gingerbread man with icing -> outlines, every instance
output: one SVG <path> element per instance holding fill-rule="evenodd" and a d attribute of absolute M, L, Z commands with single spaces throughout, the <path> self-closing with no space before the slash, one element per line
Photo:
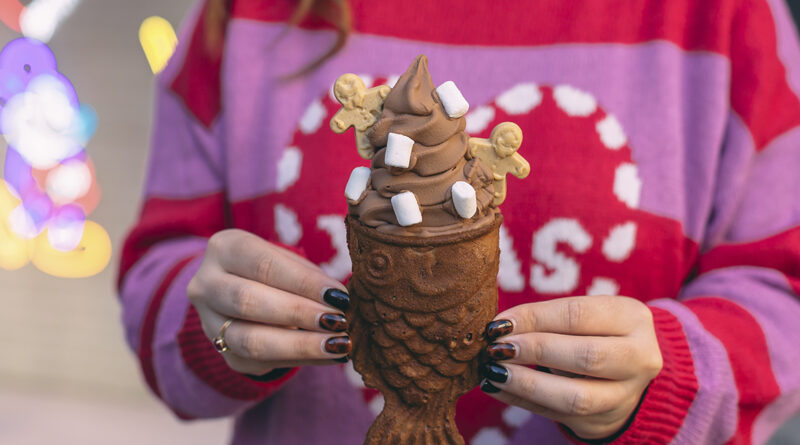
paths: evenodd
<path fill-rule="evenodd" d="M 530 172 L 530 165 L 517 151 L 522 143 L 522 132 L 519 126 L 511 122 L 504 122 L 497 125 L 492 131 L 489 139 L 469 138 L 469 151 L 471 156 L 479 159 L 493 171 L 494 179 L 494 195 L 493 206 L 499 206 L 505 200 L 507 187 L 506 182 L 506 175 L 510 173 L 521 179 L 527 177 Z"/>
<path fill-rule="evenodd" d="M 365 132 L 377 121 L 380 116 L 384 101 L 391 88 L 386 85 L 382 85 L 367 89 L 362 79 L 356 75 L 348 73 L 341 76 L 336 80 L 333 91 L 336 98 L 342 105 L 342 109 L 336 112 L 330 122 L 331 129 L 336 133 L 342 133 L 352 126 L 355 130 L 357 151 L 363 159 L 371 159 L 374 154 L 374 147 L 370 144 Z"/>

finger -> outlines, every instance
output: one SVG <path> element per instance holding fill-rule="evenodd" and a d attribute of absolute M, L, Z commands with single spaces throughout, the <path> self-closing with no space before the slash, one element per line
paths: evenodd
<path fill-rule="evenodd" d="M 263 375 L 271 369 L 309 365 L 327 365 L 344 363 L 349 360 L 349 356 L 340 354 L 325 354 L 325 358 L 279 360 L 268 360 L 252 359 L 241 355 L 233 350 L 241 348 L 231 348 L 230 339 L 230 332 L 236 324 L 249 322 L 241 320 L 233 320 L 223 336 L 229 349 L 223 354 L 230 365 L 237 364 L 231 367 L 238 371 L 255 375 Z M 210 341 L 219 335 L 223 325 L 229 318 L 209 310 L 199 312 L 202 329 Z M 291 332 L 306 332 L 290 329 L 282 329 Z M 335 335 L 330 337 L 342 337 Z"/>
<path fill-rule="evenodd" d="M 505 311 L 498 315 L 495 320 L 510 320 L 513 326 L 512 333 L 539 332 L 546 332 L 576 335 L 627 335 L 640 323 L 641 317 L 652 317 L 647 307 L 636 300 L 627 297 L 611 296 L 582 296 L 580 297 L 568 297 L 516 306 Z"/>
<path fill-rule="evenodd" d="M 533 413 L 550 419 L 559 422 L 561 422 L 564 417 L 562 414 L 546 408 L 540 405 L 534 403 L 526 399 L 499 389 L 495 386 L 492 390 L 493 383 L 484 379 L 481 385 L 481 389 L 490 396 L 507 404 L 517 406 Z"/>
<path fill-rule="evenodd" d="M 587 417 L 571 416 L 567 416 L 532 402 L 526 399 L 499 389 L 495 387 L 494 389 L 487 388 L 486 380 L 485 379 L 481 387 L 487 394 L 507 404 L 517 406 L 533 413 L 563 424 L 571 428 L 573 433 L 584 439 L 594 439 L 607 438 L 621 427 L 619 418 L 624 421 L 627 417 L 620 417 L 613 410 L 601 415 Z M 492 386 L 490 381 L 488 386 Z"/>
<path fill-rule="evenodd" d="M 225 335 L 225 339 L 228 346 L 235 354 L 245 358 L 262 361 L 279 362 L 314 360 L 327 360 L 344 357 L 350 352 L 352 347 L 349 336 L 340 334 L 325 334 L 299 330 L 295 330 L 263 325 L 242 320 L 238 320 L 231 324 Z"/>
<path fill-rule="evenodd" d="M 346 321 L 341 311 L 300 296 L 250 280 L 233 275 L 221 273 L 213 279 L 212 290 L 219 297 L 208 299 L 207 304 L 211 309 L 227 317 L 273 325 L 289 327 L 298 327 L 307 330 L 342 332 L 346 329 Z"/>
<path fill-rule="evenodd" d="M 262 376 L 277 369 L 284 368 L 290 368 L 302 366 L 327 366 L 341 364 L 335 360 L 316 360 L 294 361 L 267 362 L 244 358 L 237 355 L 231 351 L 226 351 L 223 356 L 230 367 L 238 372 L 255 376 Z"/>
<path fill-rule="evenodd" d="M 318 267 L 306 262 L 297 261 L 297 256 L 254 235 L 243 232 L 247 236 L 242 236 L 223 238 L 214 242 L 229 243 L 225 248 L 216 249 L 219 253 L 218 259 L 223 269 L 230 273 L 317 301 L 322 302 L 324 291 L 331 288 L 338 289 L 346 292 L 344 285 L 323 273 Z"/>
<path fill-rule="evenodd" d="M 515 364 L 494 365 L 506 371 L 504 383 L 502 372 L 487 372 L 487 376 L 497 388 L 566 417 L 580 417 L 601 414 L 612 410 L 621 404 L 628 394 L 626 387 L 622 382 L 584 378 L 572 378 L 550 374 Z"/>
<path fill-rule="evenodd" d="M 534 332 L 503 337 L 503 341 L 490 345 L 487 349 L 490 358 L 497 360 L 505 360 L 509 363 L 526 364 L 533 364 L 593 377 L 614 380 L 624 380 L 635 376 L 635 371 L 631 365 L 635 359 L 631 340 L 626 337 L 606 337 L 580 336 Z"/>

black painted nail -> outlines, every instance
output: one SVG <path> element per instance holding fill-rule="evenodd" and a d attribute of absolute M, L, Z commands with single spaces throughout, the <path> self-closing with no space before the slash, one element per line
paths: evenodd
<path fill-rule="evenodd" d="M 320 316 L 318 323 L 320 327 L 329 331 L 336 332 L 344 332 L 347 328 L 347 323 L 346 319 L 343 315 L 334 313 L 325 313 Z"/>
<path fill-rule="evenodd" d="M 487 354 L 489 358 L 496 361 L 507 360 L 514 358 L 516 354 L 516 348 L 514 344 L 502 342 L 496 342 L 491 344 L 487 348 Z"/>
<path fill-rule="evenodd" d="M 348 336 L 342 336 L 340 337 L 333 337 L 326 340 L 324 347 L 325 351 L 332 354 L 345 354 L 351 352 L 351 344 L 350 340 Z"/>
<path fill-rule="evenodd" d="M 481 390 L 487 393 L 496 393 L 500 392 L 500 389 L 493 385 L 492 384 L 489 380 L 485 379 L 484 379 L 481 385 Z"/>
<path fill-rule="evenodd" d="M 323 298 L 326 303 L 340 310 L 345 311 L 349 308 L 350 302 L 349 295 L 345 292 L 338 289 L 330 288 L 324 292 Z"/>
<path fill-rule="evenodd" d="M 486 329 L 486 334 L 490 339 L 494 339 L 511 333 L 513 329 L 513 323 L 509 320 L 496 320 L 487 324 Z"/>
<path fill-rule="evenodd" d="M 497 364 L 493 363 L 487 363 L 484 367 L 484 373 L 486 378 L 492 381 L 500 383 L 505 383 L 508 379 L 508 372 L 506 368 Z"/>
<path fill-rule="evenodd" d="M 336 362 L 342 363 L 346 363 L 350 360 L 350 356 L 348 355 L 347 355 L 346 356 L 334 359 L 332 359 Z"/>

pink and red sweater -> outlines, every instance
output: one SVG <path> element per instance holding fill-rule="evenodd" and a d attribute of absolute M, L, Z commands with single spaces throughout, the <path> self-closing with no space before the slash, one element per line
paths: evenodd
<path fill-rule="evenodd" d="M 620 444 L 762 443 L 800 407 L 800 155 L 800 46 L 782 0 L 618 0 L 510 2 L 445 0 L 429 2 L 351 0 L 354 30 L 342 51 L 310 75 L 287 81 L 278 79 L 321 55 L 335 40 L 335 31 L 311 18 L 276 41 L 296 4 L 288 0 L 235 0 L 221 59 L 205 52 L 201 3 L 186 22 L 177 51 L 159 78 L 150 161 L 141 214 L 123 249 L 119 281 L 127 337 L 151 389 L 181 418 L 236 416 L 233 444 L 360 443 L 381 402 L 373 391 L 365 390 L 350 365 L 295 369 L 268 383 L 255 382 L 229 369 L 204 335 L 184 289 L 200 263 L 209 235 L 234 226 L 299 250 L 331 276 L 345 281 L 350 271 L 343 221 L 347 205 L 342 193 L 351 168 L 368 163 L 357 155 L 352 134 L 334 135 L 327 123 L 337 108 L 329 89 L 340 73 L 357 72 L 370 83 L 391 83 L 417 54 L 427 54 L 435 83 L 453 79 L 471 104 L 467 133 L 485 138 L 497 123 L 509 120 L 521 125 L 525 138 L 520 152 L 533 165 L 530 176 L 522 181 L 510 178 L 501 234 L 500 309 L 523 303 L 571 295 L 616 294 L 639 298 L 652 308 L 665 367 L 650 386 L 632 423 L 615 441 Z M 566 443 L 569 439 L 552 422 L 498 402 L 477 390 L 460 399 L 456 421 L 471 444 Z"/>

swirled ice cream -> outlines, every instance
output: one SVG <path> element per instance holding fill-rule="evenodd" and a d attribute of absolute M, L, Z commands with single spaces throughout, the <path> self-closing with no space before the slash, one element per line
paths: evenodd
<path fill-rule="evenodd" d="M 477 228 L 493 223 L 497 210 L 494 203 L 493 171 L 476 157 L 469 154 L 469 137 L 464 131 L 466 123 L 464 117 L 451 118 L 444 107 L 430 76 L 425 55 L 419 55 L 386 97 L 380 117 L 367 134 L 370 144 L 376 148 L 366 189 L 356 199 L 349 199 L 349 214 L 367 226 L 383 232 L 406 236 L 426 236 L 448 234 Z M 397 197 L 393 206 L 392 198 L 411 191 L 419 207 L 422 221 L 412 224 L 398 220 Z M 403 136 L 413 141 L 410 153 L 406 153 L 407 167 L 401 166 L 395 161 L 387 161 L 387 145 L 391 134 Z M 468 187 L 474 189 L 475 211 L 469 217 L 453 203 L 453 186 L 458 183 L 455 191 L 473 193 Z M 406 204 L 411 195 L 405 194 Z"/>

